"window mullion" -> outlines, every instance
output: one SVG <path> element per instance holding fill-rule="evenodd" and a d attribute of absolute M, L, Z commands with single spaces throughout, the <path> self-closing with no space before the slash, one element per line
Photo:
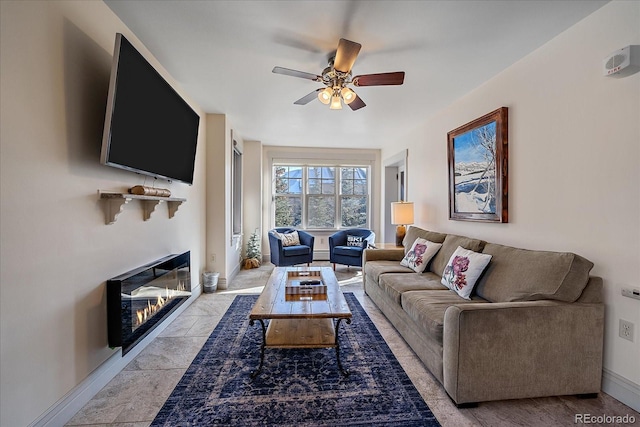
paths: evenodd
<path fill-rule="evenodd" d="M 334 228 L 338 229 L 341 228 L 341 201 L 340 197 L 341 173 L 342 172 L 340 167 L 335 167 L 334 171 L 334 199 L 335 203 L 334 222 Z"/>
<path fill-rule="evenodd" d="M 308 166 L 302 166 L 302 192 L 301 196 L 302 200 L 301 199 L 302 205 L 302 219 L 301 224 L 303 229 L 308 229 L 308 214 L 307 210 L 309 205 L 308 200 Z"/>

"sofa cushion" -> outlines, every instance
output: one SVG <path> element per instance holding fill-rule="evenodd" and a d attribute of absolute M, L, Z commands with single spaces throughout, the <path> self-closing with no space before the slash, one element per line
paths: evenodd
<path fill-rule="evenodd" d="M 361 246 L 336 246 L 333 250 L 334 255 L 339 255 L 356 257 L 360 257 L 362 253 L 363 249 Z"/>
<path fill-rule="evenodd" d="M 417 290 L 402 293 L 401 298 L 402 308 L 408 315 L 423 331 L 442 344 L 443 336 L 443 331 L 444 315 L 447 308 L 453 305 L 480 303 L 485 303 L 486 301 L 474 295 L 471 300 L 466 300 L 460 297 L 454 292 L 446 292 L 439 290 Z"/>
<path fill-rule="evenodd" d="M 430 261 L 443 244 L 439 243 L 435 243 L 422 238 L 417 238 L 401 262 L 401 265 L 411 268 L 418 273 L 422 273 Z"/>
<path fill-rule="evenodd" d="M 403 242 L 405 255 L 411 248 L 411 247 L 417 238 L 422 238 L 435 243 L 443 243 L 447 235 L 443 233 L 441 233 L 430 231 L 414 226 L 410 226 L 407 231 Z"/>
<path fill-rule="evenodd" d="M 589 279 L 589 273 L 593 266 L 592 262 L 576 254 L 555 252 L 527 250 L 495 244 L 487 243 L 482 253 L 492 254 L 492 260 L 477 286 L 476 291 L 478 295 L 492 302 L 528 301 L 549 299 L 570 302 L 576 301 L 582 293 Z"/>
<path fill-rule="evenodd" d="M 285 257 L 292 256 L 296 256 L 309 254 L 311 249 L 309 246 L 301 245 L 296 245 L 294 246 L 289 246 L 283 247 L 283 253 Z"/>
<path fill-rule="evenodd" d="M 446 291 L 449 289 L 440 283 L 440 277 L 432 273 L 428 272 L 424 274 L 417 274 L 391 273 L 382 274 L 379 278 L 379 285 L 393 300 L 396 304 L 401 304 L 401 294 L 408 291 L 423 290 L 433 290 Z"/>
<path fill-rule="evenodd" d="M 451 234 L 446 236 L 442 246 L 431 262 L 430 267 L 430 271 L 435 273 L 440 276 L 442 276 L 445 268 L 452 255 L 459 245 L 460 246 L 465 249 L 476 252 L 482 252 L 485 242 L 481 240 Z"/>
<path fill-rule="evenodd" d="M 488 254 L 474 252 L 463 248 L 459 246 L 453 254 L 444 270 L 442 278 L 442 284 L 454 291 L 463 298 L 469 300 L 474 287 L 477 281 L 489 263 L 492 256 Z"/>
<path fill-rule="evenodd" d="M 377 282 L 379 282 L 379 275 L 386 273 L 415 273 L 412 269 L 400 265 L 400 261 L 395 261 L 377 260 L 375 261 L 370 261 L 366 262 L 365 267 L 365 274 L 370 277 Z"/>

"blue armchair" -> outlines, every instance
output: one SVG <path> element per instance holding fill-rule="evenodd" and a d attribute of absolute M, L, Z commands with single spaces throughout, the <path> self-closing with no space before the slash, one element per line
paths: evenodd
<path fill-rule="evenodd" d="M 271 263 L 277 266 L 289 266 L 306 263 L 309 265 L 313 260 L 314 241 L 315 237 L 305 231 L 284 227 L 272 229 L 268 233 L 270 248 Z M 286 234 L 297 231 L 301 245 L 284 246 L 282 241 L 278 233 Z"/>
<path fill-rule="evenodd" d="M 329 237 L 330 261 L 333 265 L 333 270 L 337 264 L 341 264 L 349 266 L 362 266 L 362 258 L 363 252 L 370 244 L 373 245 L 375 240 L 375 233 L 367 229 L 347 229 L 336 232 Z M 354 236 L 362 239 L 359 245 L 354 245 L 354 243 L 348 244 L 348 236 Z"/>

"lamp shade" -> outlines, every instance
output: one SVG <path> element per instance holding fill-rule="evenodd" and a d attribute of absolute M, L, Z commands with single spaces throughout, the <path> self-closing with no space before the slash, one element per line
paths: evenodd
<path fill-rule="evenodd" d="M 318 97 L 321 102 L 326 105 L 330 103 L 332 95 L 333 92 L 332 92 L 331 88 L 328 87 L 323 90 L 319 92 L 318 93 Z"/>
<path fill-rule="evenodd" d="M 414 220 L 414 202 L 391 202 L 391 223 L 395 225 L 406 225 L 413 224 Z"/>
<path fill-rule="evenodd" d="M 334 96 L 336 95 L 332 96 L 330 105 L 330 109 L 334 110 L 338 110 L 343 108 L 342 107 L 341 101 L 339 96 Z"/>

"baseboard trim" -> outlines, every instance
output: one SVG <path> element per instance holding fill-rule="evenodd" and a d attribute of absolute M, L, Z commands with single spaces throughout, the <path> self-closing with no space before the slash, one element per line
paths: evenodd
<path fill-rule="evenodd" d="M 602 391 L 618 400 L 636 411 L 640 412 L 640 385 L 637 384 L 603 367 L 602 384 Z"/>
<path fill-rule="evenodd" d="M 314 261 L 329 261 L 330 259 L 330 255 L 329 250 L 314 250 Z"/>
<path fill-rule="evenodd" d="M 104 362 L 68 393 L 51 407 L 37 419 L 28 426 L 31 427 L 55 427 L 64 425 L 119 373 L 125 367 L 182 312 L 192 303 L 196 300 L 201 293 L 202 286 L 192 287 L 192 296 L 172 313 L 169 317 L 152 331 L 138 344 L 125 355 L 121 357 L 121 349 L 119 348 Z"/>

